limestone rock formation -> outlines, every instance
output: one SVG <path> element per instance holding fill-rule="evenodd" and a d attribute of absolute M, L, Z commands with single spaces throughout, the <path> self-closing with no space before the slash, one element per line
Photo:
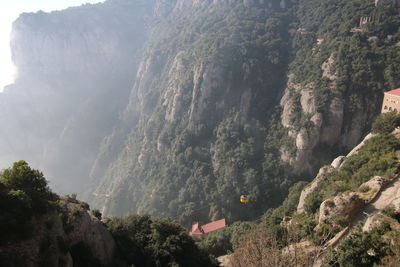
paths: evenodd
<path fill-rule="evenodd" d="M 86 208 L 86 204 L 68 196 L 60 197 L 60 213 L 54 210 L 44 215 L 33 217 L 31 222 L 34 229 L 30 238 L 11 244 L 0 247 L 0 265 L 5 266 L 21 266 L 34 267 L 43 266 L 68 267 L 77 266 L 79 259 L 79 253 L 84 253 L 103 266 L 109 266 L 113 260 L 115 248 L 115 243 L 113 238 L 104 225 L 96 218 L 90 215 Z"/>
<path fill-rule="evenodd" d="M 84 197 L 90 204 L 115 216 L 142 211 L 157 216 L 163 215 L 181 217 L 189 221 L 194 215 L 205 220 L 218 214 L 246 219 L 261 213 L 269 206 L 278 205 L 287 189 L 300 177 L 312 177 L 318 169 L 354 146 L 368 130 L 379 109 L 379 99 L 383 89 L 396 84 L 396 60 L 386 68 L 369 65 L 369 57 L 357 54 L 363 43 L 351 42 L 348 26 L 352 23 L 349 18 L 332 31 L 331 21 L 352 5 L 346 0 L 339 8 L 320 9 L 326 16 L 310 13 L 312 3 L 281 0 L 109 0 L 94 6 L 89 5 L 51 13 L 23 14 L 14 25 L 12 43 L 15 62 L 19 71 L 18 80 L 0 95 L 0 122 L 8 127 L 0 128 L 0 164 L 5 165 L 22 158 L 44 171 L 55 191 L 84 193 Z M 249 188 L 256 196 L 254 205 L 244 208 L 236 204 L 237 195 Z M 375 51 L 381 59 L 393 56 L 382 51 L 396 50 L 394 39 Z M 347 61 L 346 52 L 360 60 L 358 65 Z M 362 2 L 365 13 L 372 12 L 373 7 Z M 346 72 L 357 67 L 357 76 Z M 321 32 L 333 32 L 328 36 L 319 36 Z M 369 46 L 359 51 L 373 52 Z M 379 77 L 375 80 L 364 81 L 367 77 Z M 362 82 L 351 80 L 362 77 Z"/>
<path fill-rule="evenodd" d="M 365 144 L 365 142 L 375 136 L 375 134 L 371 133 L 369 133 L 362 141 L 349 152 L 346 156 L 347 158 L 357 153 Z"/>
<path fill-rule="evenodd" d="M 304 211 L 305 200 L 308 195 L 312 193 L 316 192 L 321 189 L 325 182 L 327 178 L 327 175 L 333 171 L 334 170 L 333 168 L 329 166 L 325 166 L 320 169 L 319 172 L 313 181 L 302 190 L 297 208 L 297 212 L 302 214 L 305 210 Z"/>
<path fill-rule="evenodd" d="M 126 105 L 129 93 L 132 87 L 140 58 L 141 49 L 147 37 L 144 20 L 152 11 L 150 0 L 122 4 L 112 1 L 94 6 L 88 5 L 50 13 L 43 12 L 22 14 L 14 23 L 11 39 L 12 56 L 18 72 L 15 83 L 7 87 L 4 93 L 0 94 L 1 123 L 9 126 L 1 131 L 0 144 L 4 152 L 0 152 L 0 164 L 6 167 L 16 160 L 25 159 L 33 166 L 42 169 L 50 180 L 52 188 L 59 192 L 82 192 L 87 186 L 90 170 L 96 158 L 99 147 L 104 137 L 110 133 L 118 118 L 122 106 Z"/>
<path fill-rule="evenodd" d="M 361 193 L 359 193 L 359 196 L 368 202 L 373 201 L 374 198 L 380 193 L 382 189 L 388 182 L 386 179 L 380 176 L 375 176 L 368 181 L 364 183 L 359 187 L 361 191 Z"/>
<path fill-rule="evenodd" d="M 331 166 L 336 169 L 340 168 L 340 167 L 344 162 L 346 159 L 346 157 L 344 156 L 340 156 L 336 158 L 332 161 Z"/>
<path fill-rule="evenodd" d="M 384 224 L 386 224 L 390 225 L 391 229 L 393 229 L 400 230 L 400 223 L 394 219 L 392 218 L 390 218 L 380 213 L 376 213 L 371 216 L 369 216 L 363 226 L 362 230 L 365 232 L 369 232 L 374 228 L 378 227 Z"/>
<path fill-rule="evenodd" d="M 319 217 L 319 223 L 321 223 L 335 219 L 342 218 L 348 222 L 349 222 L 357 215 L 360 210 L 366 203 L 361 199 L 360 199 L 358 194 L 354 192 L 349 192 L 347 193 L 343 193 L 330 199 L 323 201 L 320 206 Z"/>
<path fill-rule="evenodd" d="M 93 257 L 106 264 L 110 263 L 114 256 L 115 244 L 114 240 L 110 233 L 99 219 L 91 215 L 85 207 L 84 203 L 74 199 L 67 195 L 68 196 L 61 197 L 61 208 L 64 214 L 68 216 L 67 222 L 64 222 L 64 231 L 66 231 L 66 240 L 70 247 L 77 245 L 82 243 L 89 247 Z"/>

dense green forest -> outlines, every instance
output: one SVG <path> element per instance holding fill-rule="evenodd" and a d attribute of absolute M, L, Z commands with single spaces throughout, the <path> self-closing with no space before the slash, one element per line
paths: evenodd
<path fill-rule="evenodd" d="M 158 216 L 169 216 L 187 226 L 194 220 L 206 220 L 225 217 L 231 222 L 259 217 L 266 209 L 279 205 L 287 194 L 289 187 L 301 180 L 309 181 L 318 168 L 340 154 L 350 150 L 370 129 L 372 121 L 379 112 L 383 91 L 397 87 L 400 80 L 396 71 L 399 66 L 399 12 L 389 3 L 375 6 L 373 1 L 325 1 L 293 1 L 283 8 L 273 4 L 273 8 L 247 7 L 240 2 L 186 10 L 171 15 L 155 24 L 144 57 L 149 66 L 135 86 L 138 96 L 130 102 L 140 103 L 140 115 L 127 137 L 117 159 L 108 166 L 97 190 L 97 197 L 89 199 L 99 207 L 104 207 L 106 214 L 124 214 L 128 212 L 146 212 Z M 283 94 L 290 96 L 290 114 L 278 103 Z M 304 132 L 312 144 L 304 148 L 300 148 L 298 139 Z M 248 194 L 251 198 L 249 205 L 243 205 L 238 201 L 241 194 Z M 304 107 L 303 92 L 310 89 L 311 103 Z M 134 116 L 128 105 L 126 116 Z M 288 123 L 282 123 L 284 117 L 288 117 Z"/>
<path fill-rule="evenodd" d="M 38 244 L 40 257 L 50 261 L 54 252 L 59 254 L 61 263 L 71 258 L 81 265 L 101 266 L 100 259 L 92 250 L 95 246 L 87 240 L 72 242 L 67 235 L 78 235 L 82 221 L 111 237 L 96 241 L 115 246 L 115 255 L 110 256 L 113 266 L 214 266 L 216 257 L 232 252 L 236 266 L 310 266 L 317 261 L 326 266 L 396 266 L 399 258 L 398 209 L 389 205 L 374 218 L 382 225 L 369 231 L 360 230 L 370 218 L 360 214 L 354 218 L 348 214 L 333 217 L 331 212 L 341 206 L 337 202 L 349 197 L 360 210 L 370 204 L 377 192 L 394 181 L 398 174 L 400 142 L 393 130 L 399 123 L 399 117 L 392 113 L 378 117 L 384 92 L 400 86 L 400 15 L 397 1 L 334 0 L 248 1 L 150 1 L 110 0 L 102 4 L 85 6 L 53 13 L 24 14 L 15 24 L 14 30 L 20 45 L 14 44 L 14 51 L 21 74 L 15 85 L 0 96 L 3 124 L 14 131 L 0 131 L 6 152 L 14 153 L 12 147 L 19 148 L 31 159 L 43 154 L 44 164 L 51 172 L 51 186 L 67 184 L 95 208 L 89 216 L 89 205 L 70 196 L 59 197 L 51 191 L 42 173 L 21 160 L 0 173 L 0 229 L 4 235 L 0 245 L 10 250 L 9 244 L 24 244 L 37 234 L 47 232 Z M 299 198 L 318 170 L 339 155 L 345 155 L 371 131 L 373 135 L 356 154 L 349 156 L 339 168 L 326 166 L 321 187 L 304 197 L 304 212 L 298 212 Z M 192 239 L 186 232 L 193 221 L 207 222 L 226 217 L 229 226 L 200 238 Z M 57 33 L 67 29 L 73 50 L 91 56 L 81 62 L 57 46 L 64 37 Z M 57 57 L 26 52 L 48 50 L 30 48 L 43 44 L 57 52 Z M 379 189 L 364 185 L 377 175 L 382 185 Z M 241 195 L 248 195 L 250 201 L 246 205 L 239 201 Z M 345 238 L 339 238 L 334 245 L 328 242 L 342 233 Z M 11 259 L 0 250 L 0 260 L 7 261 Z M 55 171 L 68 168 L 58 179 Z M 22 138 L 27 131 L 31 138 Z M 52 235 L 57 229 L 63 234 Z M 23 62 L 35 62 L 27 67 Z M 0 159 L 9 158 L 0 153 Z"/>
<path fill-rule="evenodd" d="M 145 111 L 149 117 L 145 120 L 141 120 L 132 132 L 129 143 L 136 147 L 131 149 L 132 154 L 122 156 L 121 161 L 128 165 L 130 174 L 125 186 L 134 191 L 132 201 L 119 199 L 115 199 L 110 203 L 115 211 L 124 210 L 122 202 L 132 203 L 138 210 L 171 217 L 187 224 L 195 218 L 204 219 L 208 217 L 210 210 L 214 210 L 215 216 L 224 216 L 233 220 L 240 218 L 250 218 L 263 210 L 262 203 L 268 206 L 276 205 L 285 193 L 280 188 L 286 186 L 290 167 L 279 162 L 272 154 L 277 152 L 270 142 L 266 143 L 266 126 L 274 110 L 274 102 L 284 84 L 288 57 L 290 13 L 264 9 L 246 8 L 238 2 L 235 6 L 224 5 L 211 10 L 191 10 L 186 15 L 172 16 L 156 28 L 155 35 L 150 41 L 151 53 L 157 57 L 157 79 L 153 79 L 146 93 Z M 199 61 L 208 66 L 216 66 L 224 74 L 232 77 L 223 88 L 213 88 L 210 97 L 213 102 L 222 102 L 220 110 L 210 106 L 203 110 L 199 119 L 188 118 L 189 114 L 182 111 L 190 108 L 191 103 L 190 94 L 194 72 Z M 184 68 L 173 82 L 183 88 L 180 117 L 173 121 L 165 121 L 166 111 L 162 101 L 162 91 L 170 81 L 168 70 L 177 52 L 181 53 Z M 258 102 L 250 107 L 247 115 L 241 114 L 240 101 L 245 87 L 250 87 Z M 143 138 L 147 140 L 145 147 L 148 164 L 142 165 L 136 160 L 144 149 L 138 147 Z M 251 194 L 253 199 L 249 205 L 245 207 L 238 202 L 240 194 Z M 166 153 L 157 150 L 157 142 L 168 147 Z M 147 190 L 154 190 L 152 197 L 148 197 Z M 125 194 L 118 194 L 118 198 L 126 198 Z M 120 165 L 112 167 L 117 170 Z"/>
<path fill-rule="evenodd" d="M 26 159 L 33 166 L 42 166 L 51 181 L 50 186 L 60 192 L 74 192 L 106 216 L 140 214 L 170 218 L 189 228 L 192 221 L 209 221 L 225 217 L 230 224 L 238 220 L 255 220 L 270 208 L 279 206 L 288 194 L 291 187 L 301 181 L 310 181 L 320 167 L 352 149 L 370 131 L 372 123 L 380 110 L 383 92 L 399 87 L 399 11 L 396 1 L 329 0 L 203 1 L 149 1 L 109 0 L 102 4 L 88 5 L 51 13 L 24 14 L 14 24 L 13 52 L 21 75 L 0 97 L 2 112 L 2 124 L 11 126 L 0 132 L 0 140 L 4 150 L 0 156 L 0 163 Z M 244 194 L 249 196 L 250 202 L 245 205 L 238 200 Z M 45 51 L 58 51 L 53 56 Z M 344 188 L 355 186 L 347 183 Z"/>
<path fill-rule="evenodd" d="M 400 115 L 389 113 L 379 117 L 373 126 L 376 136 L 367 141 L 359 152 L 347 158 L 343 165 L 329 173 L 323 183 L 321 189 L 309 194 L 305 202 L 305 212 L 296 211 L 301 191 L 306 183 L 301 182 L 291 187 L 288 195 L 282 205 L 274 209 L 269 209 L 263 216 L 260 223 L 235 223 L 226 229 L 217 231 L 206 237 L 200 244 L 216 255 L 224 255 L 233 251 L 232 258 L 233 266 L 265 265 L 270 266 L 311 266 L 317 262 L 325 267 L 355 266 L 397 266 L 400 261 L 400 253 L 399 249 L 400 239 L 400 213 L 397 204 L 389 204 L 381 210 L 377 210 L 370 214 L 360 211 L 362 217 L 353 221 L 341 216 L 337 216 L 328 221 L 318 221 L 321 215 L 322 201 L 329 202 L 335 206 L 334 197 L 351 192 L 356 192 L 363 198 L 363 202 L 368 203 L 370 195 L 376 193 L 376 189 L 361 184 L 378 175 L 389 183 L 389 189 L 392 185 L 389 181 L 398 181 L 399 170 L 400 166 L 397 154 L 400 149 L 399 136 L 391 134 L 394 129 L 400 125 Z M 331 240 L 349 226 L 350 231 L 334 245 L 330 244 Z M 368 231 L 366 227 L 367 222 L 376 220 Z M 353 209 L 349 205 L 348 210 Z M 291 248 L 292 253 L 288 252 Z"/>
<path fill-rule="evenodd" d="M 122 218 L 112 218 L 100 226 L 109 231 L 116 244 L 115 250 L 104 256 L 112 261 L 104 265 L 93 253 L 101 245 L 102 235 L 107 236 L 104 232 L 97 232 L 89 227 L 89 235 L 98 235 L 98 243 L 80 242 L 74 245 L 73 241 L 80 233 L 75 228 L 83 228 L 86 232 L 87 222 L 78 220 L 84 217 L 83 213 L 89 213 L 89 204 L 72 199 L 68 200 L 80 206 L 70 209 L 69 204 L 62 203 L 65 196 L 61 197 L 51 192 L 43 175 L 40 171 L 33 169 L 24 161 L 20 161 L 13 164 L 13 166 L 0 172 L 0 229 L 2 236 L 0 243 L 0 266 L 27 266 L 33 262 L 35 266 L 54 266 L 51 262 L 58 254 L 69 255 L 74 266 L 213 266 L 217 266 L 215 258 L 210 257 L 204 249 L 200 249 L 182 226 L 168 219 L 152 219 L 148 216 L 133 215 Z M 92 210 L 93 217 L 86 216 L 98 224 L 102 214 L 97 210 Z M 67 266 L 66 262 L 60 256 L 59 266 Z M 36 240 L 40 241 L 40 247 L 34 246 Z M 56 228 L 61 223 L 62 229 Z M 76 220 L 81 223 L 76 224 Z M 56 242 L 52 243 L 54 238 Z"/>

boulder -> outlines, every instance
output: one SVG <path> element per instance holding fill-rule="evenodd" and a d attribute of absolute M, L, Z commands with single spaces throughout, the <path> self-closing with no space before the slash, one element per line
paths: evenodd
<path fill-rule="evenodd" d="M 398 199 L 393 200 L 391 204 L 392 205 L 394 206 L 395 210 L 395 212 L 400 213 L 400 198 L 396 198 Z"/>
<path fill-rule="evenodd" d="M 323 166 L 319 171 L 319 172 L 313 181 L 313 182 L 308 185 L 302 190 L 297 208 L 297 213 L 301 213 L 305 212 L 304 206 L 305 204 L 305 200 L 308 195 L 321 189 L 323 185 L 327 178 L 327 175 L 333 171 L 333 168 L 330 166 Z"/>
<path fill-rule="evenodd" d="M 363 141 L 361 142 L 348 153 L 346 157 L 348 158 L 349 157 L 355 154 L 364 146 L 365 142 L 375 136 L 377 135 L 370 133 L 363 139 Z"/>
<path fill-rule="evenodd" d="M 352 192 L 347 192 L 326 200 L 322 202 L 320 206 L 319 219 L 319 223 L 323 223 L 331 220 L 337 218 L 342 218 L 349 222 L 358 214 L 360 210 L 365 204 L 363 200 L 359 198 L 358 193 Z"/>
<path fill-rule="evenodd" d="M 374 176 L 373 178 L 368 181 L 364 183 L 359 187 L 361 192 L 362 193 L 359 193 L 360 198 L 361 198 L 368 202 L 372 201 L 387 183 L 387 180 L 380 176 Z"/>
<path fill-rule="evenodd" d="M 81 243 L 85 244 L 85 246 L 89 247 L 93 257 L 97 259 L 104 264 L 110 263 L 114 255 L 115 246 L 115 242 L 110 232 L 106 228 L 101 221 L 93 216 L 91 216 L 85 206 L 85 203 L 76 200 L 71 202 L 69 198 L 61 198 L 61 203 L 64 214 L 68 214 L 68 222 L 67 224 L 68 230 L 65 229 L 65 225 L 64 223 L 65 239 L 67 244 L 72 247 Z"/>
<path fill-rule="evenodd" d="M 331 166 L 336 169 L 340 168 L 340 167 L 344 162 L 346 158 L 345 156 L 340 156 L 336 158 L 332 161 Z"/>
<path fill-rule="evenodd" d="M 381 226 L 384 224 L 389 224 L 392 230 L 393 229 L 399 230 L 400 224 L 394 219 L 379 213 L 378 213 L 371 216 L 369 216 L 363 226 L 362 230 L 365 232 L 369 232 L 373 229 Z"/>
<path fill-rule="evenodd" d="M 33 228 L 32 234 L 24 240 L 0 246 L 0 266 L 19 266 L 34 267 L 41 266 L 70 267 L 80 265 L 74 261 L 74 251 L 79 251 L 79 253 L 87 253 L 92 257 L 98 261 L 101 266 L 110 266 L 113 260 L 116 244 L 111 234 L 106 228 L 101 221 L 89 214 L 87 204 L 67 195 L 59 198 L 59 208 L 51 210 L 47 214 L 33 216 L 30 222 Z M 83 247 L 89 249 L 86 251 L 80 251 Z"/>

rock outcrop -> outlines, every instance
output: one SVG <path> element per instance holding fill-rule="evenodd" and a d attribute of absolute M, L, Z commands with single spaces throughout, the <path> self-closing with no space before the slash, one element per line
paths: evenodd
<path fill-rule="evenodd" d="M 355 192 L 349 192 L 347 193 L 343 193 L 330 199 L 323 201 L 320 206 L 319 217 L 319 222 L 320 224 L 324 222 L 331 221 L 335 219 L 343 219 L 347 222 L 351 222 L 358 214 L 360 210 L 365 204 L 363 200 L 359 198 L 359 195 Z"/>
<path fill-rule="evenodd" d="M 102 222 L 90 215 L 86 207 L 86 203 L 78 201 L 70 196 L 60 197 L 60 212 L 54 210 L 44 215 L 32 217 L 31 223 L 33 228 L 32 236 L 27 239 L 0 247 L 0 265 L 5 266 L 18 266 L 37 267 L 41 266 L 70 267 L 82 264 L 87 264 L 90 262 L 81 262 L 82 259 L 97 263 L 97 266 L 110 266 L 113 260 L 115 248 L 115 243 L 113 238 Z"/>
<path fill-rule="evenodd" d="M 320 169 L 319 172 L 313 181 L 302 190 L 297 208 L 297 213 L 301 213 L 305 212 L 304 206 L 306 197 L 311 194 L 320 190 L 323 186 L 328 177 L 327 177 L 329 173 L 331 173 L 334 169 L 330 166 L 325 166 Z"/>
<path fill-rule="evenodd" d="M 362 141 L 349 152 L 346 156 L 347 158 L 357 153 L 365 144 L 365 142 L 375 136 L 376 136 L 375 134 L 371 133 L 369 133 Z"/>
<path fill-rule="evenodd" d="M 314 175 L 319 168 L 353 147 L 368 130 L 377 113 L 382 87 L 394 86 L 397 77 L 390 64 L 387 68 L 369 67 L 370 60 L 356 53 L 362 44 L 352 44 L 349 52 L 346 44 L 349 32 L 345 29 L 352 21 L 340 22 L 339 32 L 330 30 L 332 18 L 338 17 L 350 4 L 326 10 L 326 17 L 313 15 L 311 3 L 282 0 L 109 0 L 94 6 L 90 5 L 49 13 L 24 14 L 15 22 L 12 41 L 14 59 L 19 72 L 17 82 L 0 95 L 0 122 L 8 127 L 0 128 L 0 164 L 5 166 L 22 157 L 44 171 L 55 191 L 84 193 L 84 200 L 112 215 L 122 215 L 141 211 L 155 215 L 183 217 L 188 221 L 195 215 L 202 219 L 224 213 L 246 219 L 261 213 L 266 207 L 278 205 L 287 189 L 299 176 Z M 248 188 L 257 195 L 254 199 L 259 202 L 238 212 L 237 195 Z M 382 58 L 390 58 L 383 51 L 393 51 L 396 41 L 382 43 L 382 49 L 375 51 Z M 346 52 L 361 60 L 356 66 L 346 61 Z M 347 74 L 349 67 L 357 67 L 357 75 Z M 317 36 L 319 32 L 333 32 L 332 36 Z M 378 77 L 376 81 L 363 82 L 365 77 Z M 215 203 L 215 211 L 211 212 L 206 203 Z M 351 82 L 364 73 L 363 81 Z M 315 19 L 319 21 L 312 26 L 306 26 Z"/>
<path fill-rule="evenodd" d="M 376 213 L 368 217 L 366 221 L 363 226 L 362 230 L 365 232 L 369 232 L 373 229 L 377 227 L 379 227 L 385 224 L 389 224 L 391 229 L 399 231 L 400 229 L 400 223 L 396 220 L 380 213 Z"/>
<path fill-rule="evenodd" d="M 367 214 L 373 213 L 380 210 L 389 205 L 393 205 L 394 200 L 397 200 L 397 195 L 393 192 L 397 192 L 396 187 L 396 183 L 397 179 L 395 179 L 392 187 L 385 188 L 391 181 L 380 176 L 375 176 L 366 182 L 360 185 L 358 192 L 348 192 L 342 193 L 332 198 L 323 201 L 320 206 L 319 223 L 331 221 L 337 218 L 343 219 L 348 223 L 353 223 L 353 220 L 360 216 L 360 212 L 363 211 Z M 369 226 L 376 220 L 371 218 L 368 223 Z M 366 227 L 370 229 L 370 226 Z"/>
<path fill-rule="evenodd" d="M 90 170 L 97 156 L 98 149 L 105 136 L 109 135 L 119 117 L 121 106 L 125 106 L 131 89 L 133 85 L 141 54 L 141 48 L 147 38 L 146 19 L 152 12 L 152 1 L 109 1 L 103 4 L 82 6 L 55 12 L 24 13 L 14 22 L 11 39 L 12 56 L 18 72 L 15 84 L 8 86 L 0 96 L 0 122 L 4 125 L 8 125 L 7 129 L 0 130 L 0 145 L 3 149 L 0 155 L 0 166 L 7 166 L 16 160 L 25 159 L 32 165 L 44 171 L 51 182 L 52 188 L 60 193 L 73 192 L 82 193 L 87 186 Z"/>
<path fill-rule="evenodd" d="M 332 161 L 331 166 L 336 169 L 340 168 L 340 167 L 344 162 L 346 160 L 346 156 L 340 156 L 336 158 Z"/>
<path fill-rule="evenodd" d="M 359 187 L 361 192 L 359 194 L 360 198 L 364 199 L 366 202 L 370 202 L 374 200 L 376 196 L 380 193 L 383 187 L 387 184 L 388 184 L 388 180 L 380 176 L 375 176 L 368 181 L 364 183 Z"/>

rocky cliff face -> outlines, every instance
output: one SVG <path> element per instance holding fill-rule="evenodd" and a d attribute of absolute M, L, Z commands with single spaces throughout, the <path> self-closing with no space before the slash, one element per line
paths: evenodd
<path fill-rule="evenodd" d="M 90 263 L 97 264 L 97 266 L 109 266 L 113 260 L 115 248 L 115 243 L 113 237 L 103 224 L 96 218 L 89 214 L 85 206 L 86 204 L 68 196 L 60 197 L 60 213 L 54 210 L 44 215 L 37 216 L 32 218 L 31 223 L 34 229 L 31 237 L 18 242 L 10 244 L 0 247 L 0 263 L 4 266 L 63 266 L 67 267 Z M 81 255 L 87 255 L 82 258 Z M 83 259 L 88 261 L 82 262 Z"/>
<path fill-rule="evenodd" d="M 19 71 L 19 79 L 0 96 L 2 123 L 10 127 L 0 130 L 0 140 L 4 153 L 0 154 L 1 164 L 24 157 L 45 172 L 56 190 L 77 191 L 106 214 L 122 214 L 137 212 L 171 216 L 188 224 L 192 219 L 205 220 L 222 216 L 234 219 L 250 218 L 271 206 L 278 204 L 291 184 L 299 178 L 310 177 L 320 167 L 358 143 L 379 111 L 383 90 L 398 86 L 397 59 L 388 64 L 370 58 L 396 58 L 396 45 L 399 39 L 396 30 L 378 19 L 368 19 L 362 30 L 356 32 L 361 17 L 391 17 L 396 22 L 397 15 L 383 5 L 375 5 L 375 1 L 366 1 L 360 6 L 353 1 L 341 1 L 340 8 L 333 8 L 333 1 L 236 0 L 190 1 L 137 1 L 111 0 L 102 4 L 85 6 L 52 13 L 24 14 L 15 22 L 13 36 L 13 56 Z M 242 194 L 252 195 L 251 205 L 244 207 L 236 200 Z M 361 16 L 341 16 L 344 9 L 353 11 Z"/>
<path fill-rule="evenodd" d="M 113 129 L 121 107 L 126 104 L 126 100 L 135 78 L 133 74 L 137 68 L 141 48 L 146 38 L 145 20 L 152 11 L 150 1 L 138 1 L 134 3 L 110 1 L 102 5 L 90 5 L 49 13 L 22 14 L 14 23 L 11 44 L 14 62 L 18 70 L 18 76 L 15 84 L 11 85 L 0 96 L 2 125 L 9 125 L 2 132 L 1 145 L 5 151 L 0 156 L 2 166 L 6 166 L 12 162 L 24 158 L 34 166 L 43 169 L 52 182 L 52 187 L 61 192 L 80 192 L 85 185 L 90 168 L 94 161 L 101 141 Z"/>
<path fill-rule="evenodd" d="M 158 205 L 165 206 L 164 210 L 170 210 L 171 202 L 160 203 L 161 198 L 173 199 L 182 209 L 185 202 L 189 202 L 197 209 L 201 205 L 208 205 L 203 199 L 202 204 L 194 200 L 205 197 L 202 184 L 189 195 L 180 186 L 188 186 L 197 179 L 187 168 L 193 164 L 199 164 L 201 175 L 209 175 L 210 181 L 202 181 L 212 192 L 217 190 L 214 179 L 220 180 L 223 185 L 226 181 L 228 172 L 233 175 L 232 180 L 240 180 L 239 174 L 217 166 L 232 166 L 232 159 L 226 158 L 225 149 L 221 147 L 223 142 L 225 124 L 233 119 L 237 121 L 236 127 L 242 128 L 247 120 L 249 129 L 265 123 L 270 115 L 276 98 L 281 90 L 280 80 L 260 76 L 264 73 L 277 77 L 285 77 L 281 67 L 285 64 L 287 53 L 272 46 L 270 52 L 264 47 L 254 44 L 257 49 L 265 52 L 263 60 L 256 55 L 250 55 L 244 60 L 239 47 L 251 38 L 256 38 L 252 35 L 233 41 L 230 36 L 240 33 L 242 25 L 233 10 L 228 9 L 232 6 L 236 6 L 239 13 L 247 17 L 252 24 L 256 19 L 258 11 L 263 16 L 276 12 L 268 9 L 259 9 L 259 3 L 244 5 L 235 2 L 229 3 L 215 1 L 201 11 L 190 10 L 182 15 L 184 21 L 177 25 L 174 20 L 167 20 L 165 25 L 158 26 L 155 31 L 160 32 L 172 27 L 185 27 L 184 31 L 194 31 L 198 25 L 192 23 L 187 14 L 195 15 L 199 20 L 208 18 L 217 21 L 221 15 L 226 20 L 231 19 L 231 25 L 225 22 L 218 25 L 219 31 L 227 33 L 205 42 L 214 42 L 211 49 L 204 46 L 204 42 L 214 34 L 214 24 L 198 33 L 185 43 L 176 46 L 177 32 L 168 32 L 163 36 L 152 39 L 139 67 L 135 84 L 131 93 L 121 124 L 131 126 L 124 145 L 120 147 L 118 159 L 111 163 L 102 176 L 92 177 L 94 184 L 100 184 L 94 194 L 98 196 L 93 201 L 104 208 L 105 213 L 122 214 L 126 208 L 133 212 L 157 212 Z M 158 178 L 156 169 L 169 169 L 169 173 L 173 168 L 177 169 L 176 186 L 173 190 L 177 192 L 181 191 L 180 196 L 171 196 L 162 189 L 171 178 Z M 259 144 L 264 142 L 261 136 L 256 139 L 257 144 L 252 143 L 248 146 L 257 146 L 257 154 L 252 157 L 262 157 Z M 262 168 L 260 162 L 254 165 L 253 175 Z M 203 208 L 203 216 L 208 216 L 213 207 Z M 123 197 L 129 206 L 121 207 L 121 201 L 114 199 Z M 286 39 L 285 35 L 278 31 L 275 38 Z M 135 191 L 133 195 L 123 193 L 127 189 Z M 158 48 L 159 41 L 163 43 L 163 49 Z M 128 178 L 132 169 L 136 174 Z M 268 26 L 275 29 L 278 25 L 272 24 Z M 263 34 L 274 35 L 263 30 Z M 98 174 L 97 165 L 93 173 Z M 188 173 L 191 178 L 185 177 L 184 173 Z M 114 149 L 105 147 L 105 151 Z M 107 144 L 112 147 L 113 141 Z M 143 176 L 149 177 L 146 182 Z M 283 46 L 287 45 L 281 40 Z"/>

